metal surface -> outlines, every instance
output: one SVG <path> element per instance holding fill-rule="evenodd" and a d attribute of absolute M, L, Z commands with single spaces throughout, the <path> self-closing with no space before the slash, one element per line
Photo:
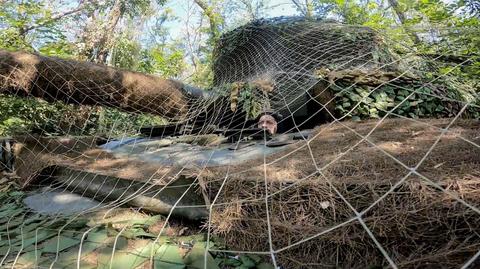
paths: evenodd
<path fill-rule="evenodd" d="M 225 143 L 211 146 L 192 143 L 178 142 L 182 138 L 147 139 L 143 138 L 135 139 L 128 139 L 121 141 L 112 141 L 103 145 L 102 148 L 119 157 L 126 157 L 147 162 L 160 164 L 169 166 L 173 165 L 187 167 L 207 167 L 239 164 L 247 160 L 258 159 L 285 150 L 286 146 L 302 136 L 297 133 L 287 134 L 273 139 L 265 145 L 262 141 L 247 141 L 238 143 Z M 303 134 L 308 136 L 308 133 Z"/>
<path fill-rule="evenodd" d="M 54 191 L 46 187 L 41 193 L 34 193 L 26 197 L 24 200 L 25 205 L 34 211 L 42 214 L 53 215 L 61 214 L 64 215 L 71 215 L 77 213 L 83 212 L 87 210 L 101 206 L 101 203 L 94 200 L 78 194 L 73 193 L 66 191 Z"/>

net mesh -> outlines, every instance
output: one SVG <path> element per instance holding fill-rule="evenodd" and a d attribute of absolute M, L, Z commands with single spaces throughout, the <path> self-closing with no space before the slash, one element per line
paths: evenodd
<path fill-rule="evenodd" d="M 243 265 L 248 268 L 364 268 L 368 267 L 415 268 L 474 268 L 479 265 L 480 241 L 478 224 L 480 220 L 480 138 L 478 81 L 458 74 L 475 65 L 476 57 L 445 59 L 454 54 L 458 44 L 436 48 L 436 43 L 445 35 L 473 34 L 470 29 L 440 29 L 436 32 L 417 33 L 432 45 L 432 55 L 418 55 L 406 39 L 405 44 L 391 41 L 389 34 L 362 27 L 292 18 L 254 21 L 223 35 L 214 52 L 214 87 L 203 92 L 174 81 L 165 82 L 133 73 L 118 75 L 113 69 L 104 70 L 98 66 L 55 59 L 32 70 L 6 61 L 0 66 L 2 87 L 4 93 L 41 97 L 48 101 L 63 101 L 44 120 L 28 130 L 12 131 L 13 136 L 2 140 L 2 166 L 0 222 L 0 267 L 5 268 L 194 268 L 232 268 Z M 279 133 L 273 136 L 257 127 L 257 119 L 267 111 L 276 116 Z M 33 100 L 36 106 L 48 106 L 43 101 Z M 10 103 L 18 97 L 1 96 Z M 168 93 L 153 98 L 158 91 Z"/>

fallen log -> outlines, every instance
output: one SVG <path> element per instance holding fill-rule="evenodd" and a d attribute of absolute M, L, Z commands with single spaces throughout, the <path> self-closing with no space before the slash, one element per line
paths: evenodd
<path fill-rule="evenodd" d="M 67 103 L 83 105 L 98 105 L 119 108 L 126 111 L 132 112 L 149 113 L 162 116 L 168 119 L 181 119 L 187 112 L 187 102 L 189 98 L 198 98 L 198 94 L 189 87 L 177 81 L 109 67 L 92 63 L 61 59 L 53 57 L 47 57 L 24 52 L 10 52 L 0 49 L 0 93 L 13 95 L 38 97 L 50 102 L 55 101 L 61 101 Z"/>

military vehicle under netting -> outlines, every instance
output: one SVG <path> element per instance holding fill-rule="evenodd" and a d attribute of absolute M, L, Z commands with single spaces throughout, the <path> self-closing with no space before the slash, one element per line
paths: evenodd
<path fill-rule="evenodd" d="M 2 141 L 1 168 L 10 174 L 27 194 L 22 200 L 34 213 L 25 213 L 25 221 L 37 212 L 49 216 L 83 216 L 94 219 L 98 209 L 129 207 L 134 211 L 165 215 L 161 230 L 150 228 L 156 225 L 107 227 L 116 231 L 116 241 L 125 230 L 132 238 L 160 238 L 171 219 L 183 222 L 192 232 L 205 232 L 201 265 L 179 261 L 178 268 L 201 268 L 205 264 L 225 268 L 234 268 L 240 264 L 211 263 L 210 259 L 222 257 L 219 253 L 252 254 L 250 268 L 272 268 L 264 262 L 285 268 L 381 268 L 389 266 L 405 268 L 452 268 L 462 265 L 478 252 L 480 244 L 480 194 L 480 133 L 478 93 L 475 88 L 452 79 L 448 75 L 432 78 L 429 71 L 436 66 L 434 60 L 409 53 L 408 48 L 390 42 L 387 37 L 371 28 L 295 18 L 278 18 L 252 22 L 224 34 L 214 51 L 213 84 L 210 89 L 202 89 L 179 82 L 101 66 L 22 53 L 0 52 L 0 93 L 21 96 L 31 96 L 81 105 L 100 105 L 137 113 L 161 115 L 169 124 L 153 126 L 137 126 L 136 132 L 120 132 L 120 136 L 101 133 L 90 136 L 46 136 L 42 134 L 20 134 Z M 270 134 L 258 126 L 258 118 L 265 113 L 272 113 L 278 121 L 278 133 Z M 6 253 L 3 264 L 15 264 L 23 249 Z M 94 266 L 100 263 L 99 258 L 83 257 L 80 252 L 73 260 Z M 76 228 L 87 234 L 96 226 Z M 185 246 L 190 256 L 195 246 Z M 78 195 L 61 200 L 65 193 Z M 141 255 L 148 257 L 153 251 Z"/>

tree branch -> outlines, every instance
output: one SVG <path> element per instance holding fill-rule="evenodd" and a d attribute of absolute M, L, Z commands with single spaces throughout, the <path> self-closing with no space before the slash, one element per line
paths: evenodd
<path fill-rule="evenodd" d="M 420 44 L 421 42 L 419 36 L 410 29 L 407 24 L 407 19 L 404 13 L 400 8 L 399 4 L 397 0 L 388 0 L 389 3 L 392 8 L 399 19 L 401 24 L 407 33 L 412 39 L 415 45 L 416 44 Z"/>
<path fill-rule="evenodd" d="M 215 17 L 216 15 L 212 7 L 207 4 L 204 0 L 194 0 L 194 1 L 203 11 L 205 15 L 209 20 L 211 36 L 212 41 L 214 41 L 218 38 L 220 33 L 219 24 L 217 21 Z"/>
<path fill-rule="evenodd" d="M 90 3 L 93 1 L 89 0 L 85 1 L 87 2 L 83 2 L 83 1 L 79 4 L 77 8 L 58 14 L 57 14 L 53 16 L 49 19 L 39 23 L 36 23 L 32 25 L 20 29 L 20 35 L 24 35 L 30 31 L 37 28 L 44 26 L 49 23 L 51 23 L 59 20 L 65 17 L 78 13 L 84 9 L 88 5 L 85 3 Z"/>
<path fill-rule="evenodd" d="M 297 8 L 300 12 L 301 14 L 305 16 L 306 14 L 306 12 L 304 8 L 299 2 L 298 0 L 292 0 L 293 3 Z"/>

